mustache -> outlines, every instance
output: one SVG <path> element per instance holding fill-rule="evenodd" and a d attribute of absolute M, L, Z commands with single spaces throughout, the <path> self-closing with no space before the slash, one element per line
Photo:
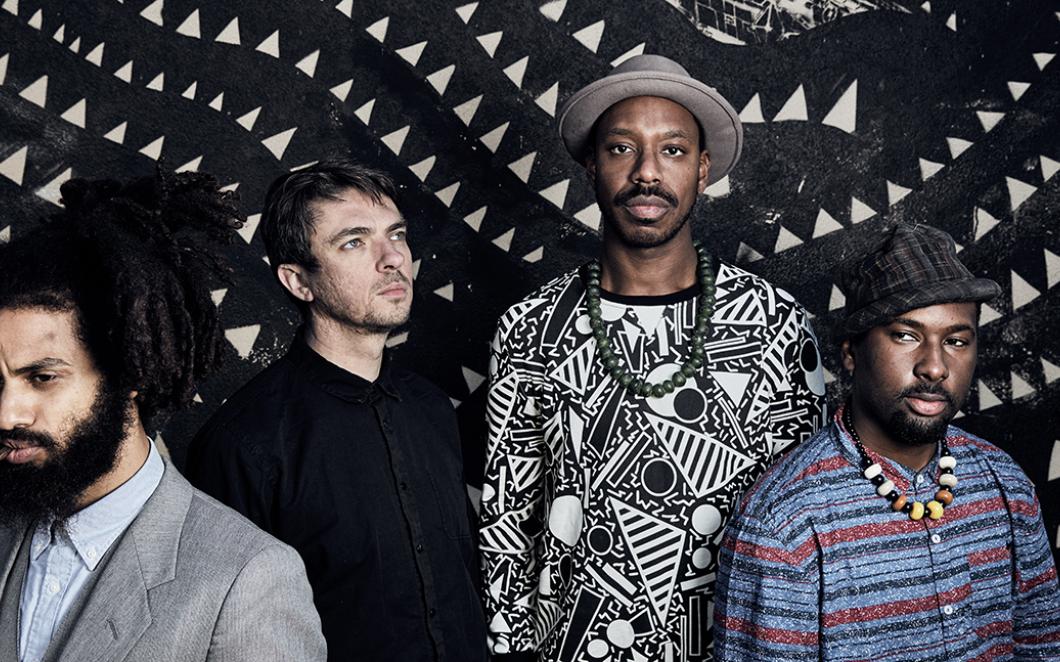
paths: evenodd
<path fill-rule="evenodd" d="M 909 396 L 915 396 L 924 394 L 931 395 L 942 396 L 949 405 L 955 406 L 956 402 L 951 393 L 946 390 L 939 384 L 924 383 L 909 387 L 905 389 L 898 395 L 897 399 L 901 399 Z"/>
<path fill-rule="evenodd" d="M 0 444 L 8 446 L 19 446 L 32 445 L 41 447 L 47 449 L 53 448 L 57 446 L 55 439 L 48 434 L 22 429 L 13 429 L 11 430 L 0 430 Z"/>
<path fill-rule="evenodd" d="M 411 286 L 411 282 L 405 275 L 398 271 L 393 271 L 379 282 L 376 289 L 379 290 L 383 289 L 387 286 L 392 284 L 399 283 Z"/>
<path fill-rule="evenodd" d="M 624 205 L 634 198 L 641 196 L 650 197 L 657 197 L 664 200 L 672 206 L 677 206 L 679 202 L 675 194 L 674 194 L 660 185 L 634 185 L 626 189 L 617 193 L 613 201 L 616 206 L 620 206 Z"/>

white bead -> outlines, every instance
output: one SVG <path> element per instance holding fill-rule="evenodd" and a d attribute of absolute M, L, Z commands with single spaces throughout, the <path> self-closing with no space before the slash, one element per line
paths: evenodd
<path fill-rule="evenodd" d="M 877 487 L 877 491 L 880 496 L 884 496 L 888 495 L 891 491 L 895 489 L 894 483 L 890 480 L 885 480 L 882 484 Z"/>
<path fill-rule="evenodd" d="M 954 469 L 956 465 L 956 459 L 952 456 L 942 456 L 939 461 L 940 468 L 947 469 Z"/>
<path fill-rule="evenodd" d="M 863 474 L 867 479 L 871 480 L 882 472 L 882 467 L 878 463 L 874 463 L 864 470 Z"/>
<path fill-rule="evenodd" d="M 958 480 L 956 476 L 952 474 L 941 474 L 938 483 L 943 486 L 949 487 L 953 487 L 957 485 Z"/>

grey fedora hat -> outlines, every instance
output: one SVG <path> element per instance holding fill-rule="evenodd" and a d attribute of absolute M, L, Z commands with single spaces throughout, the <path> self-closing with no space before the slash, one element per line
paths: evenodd
<path fill-rule="evenodd" d="M 596 121 L 611 106 L 626 99 L 639 96 L 650 96 L 666 98 L 684 107 L 696 118 L 703 133 L 705 146 L 711 161 L 708 184 L 713 184 L 728 174 L 739 158 L 743 141 L 743 128 L 737 113 L 725 98 L 713 88 L 691 77 L 686 69 L 674 61 L 660 55 L 641 55 L 630 58 L 616 67 L 606 76 L 578 90 L 565 101 L 558 113 L 558 130 L 567 150 L 575 160 L 582 161 Z"/>

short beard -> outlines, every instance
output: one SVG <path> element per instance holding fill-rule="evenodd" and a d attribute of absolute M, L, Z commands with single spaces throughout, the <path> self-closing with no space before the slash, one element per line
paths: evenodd
<path fill-rule="evenodd" d="M 55 438 L 45 433 L 17 429 L 0 431 L 0 440 L 19 440 L 39 444 L 45 449 L 47 456 L 41 465 L 0 462 L 0 523 L 13 526 L 25 525 L 35 521 L 48 521 L 56 531 L 64 531 L 67 520 L 78 510 L 78 501 L 86 490 L 114 468 L 131 419 L 130 402 L 127 396 L 101 383 L 88 416 L 76 424 L 62 449 Z"/>
<path fill-rule="evenodd" d="M 356 316 L 344 305 L 339 296 L 332 296 L 334 290 L 330 287 L 325 287 L 318 290 L 314 303 L 322 315 L 336 321 L 362 335 L 386 335 L 395 329 L 407 323 L 410 316 L 410 309 L 406 309 L 403 314 L 397 314 L 393 317 L 388 317 L 369 311 L 361 316 Z M 388 277 L 382 285 L 396 283 L 411 284 L 402 274 L 395 272 L 396 276 Z"/>
<path fill-rule="evenodd" d="M 899 395 L 899 400 L 907 396 L 922 393 L 945 396 L 947 400 L 947 410 L 935 420 L 929 423 L 921 423 L 907 413 L 900 411 L 896 411 L 891 414 L 887 422 L 886 431 L 893 440 L 905 446 L 915 447 L 938 444 L 944 437 L 950 422 L 964 402 L 955 402 L 953 396 L 946 391 L 940 386 L 923 385 L 906 389 Z"/>
<path fill-rule="evenodd" d="M 698 199 L 698 195 L 693 201 L 687 213 L 662 236 L 650 238 L 633 233 L 627 233 L 622 225 L 618 223 L 608 207 L 601 205 L 601 210 L 605 226 L 618 238 L 621 244 L 628 248 L 637 249 L 644 249 L 655 248 L 669 243 L 688 223 L 692 218 Z M 653 190 L 654 186 L 630 189 L 615 196 L 615 204 L 622 204 L 621 200 L 628 200 L 645 191 L 650 191 L 654 194 L 672 201 L 673 196 L 663 191 Z"/>

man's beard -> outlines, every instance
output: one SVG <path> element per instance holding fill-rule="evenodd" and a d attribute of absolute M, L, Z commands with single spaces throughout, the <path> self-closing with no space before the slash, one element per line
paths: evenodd
<path fill-rule="evenodd" d="M 129 398 L 101 384 L 88 416 L 76 424 L 69 434 L 63 448 L 50 434 L 20 429 L 0 431 L 0 443 L 6 440 L 30 442 L 41 446 L 47 455 L 39 466 L 33 463 L 16 464 L 0 461 L 0 523 L 18 525 L 40 520 L 53 522 L 57 530 L 61 530 L 69 517 L 78 510 L 78 502 L 85 490 L 114 468 L 131 416 Z"/>
<path fill-rule="evenodd" d="M 925 384 L 907 388 L 900 393 L 897 399 L 900 403 L 906 396 L 921 394 L 931 394 L 946 397 L 947 407 L 942 414 L 926 422 L 919 421 L 913 415 L 901 410 L 896 410 L 891 413 L 885 425 L 885 430 L 892 440 L 904 445 L 913 447 L 936 444 L 943 439 L 949 424 L 964 402 L 956 402 L 954 397 L 940 385 Z"/>
<path fill-rule="evenodd" d="M 605 226 L 609 228 L 620 241 L 624 245 L 629 248 L 640 249 L 653 248 L 667 244 L 682 230 L 692 217 L 698 198 L 693 198 L 693 201 L 687 213 L 662 235 L 656 236 L 639 234 L 635 229 L 631 232 L 615 219 L 610 206 L 600 205 Z M 676 196 L 667 189 L 661 186 L 647 186 L 635 185 L 617 193 L 611 203 L 618 208 L 635 197 L 643 195 L 659 197 L 665 200 L 673 207 L 678 207 L 679 201 Z"/>
<path fill-rule="evenodd" d="M 322 314 L 364 335 L 385 335 L 409 321 L 411 305 L 403 310 L 395 308 L 387 315 L 369 309 L 359 314 L 344 301 L 337 288 L 330 281 L 320 280 L 317 285 L 315 304 Z M 376 285 L 377 289 L 396 283 L 411 285 L 408 279 L 399 272 L 394 272 Z"/>

